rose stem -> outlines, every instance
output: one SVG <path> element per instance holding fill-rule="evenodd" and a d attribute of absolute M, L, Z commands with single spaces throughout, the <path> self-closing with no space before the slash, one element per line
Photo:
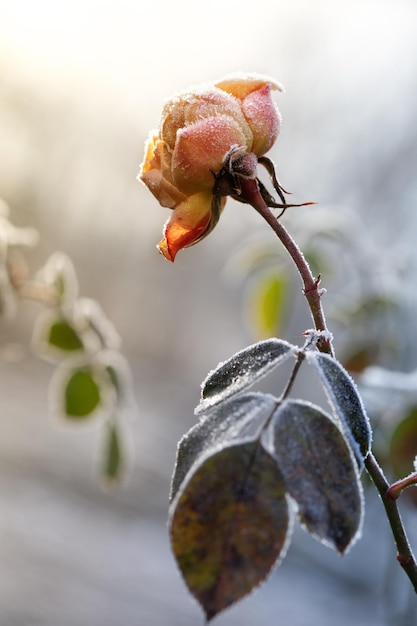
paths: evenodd
<path fill-rule="evenodd" d="M 295 264 L 299 272 L 303 285 L 303 292 L 307 300 L 315 326 L 317 331 L 323 331 L 324 336 L 320 338 L 317 346 L 320 351 L 325 352 L 333 356 L 333 349 L 327 328 L 324 314 L 321 302 L 322 291 L 319 287 L 320 281 L 320 276 L 315 279 L 303 254 L 295 242 L 266 204 L 260 192 L 257 179 L 242 178 L 241 182 L 242 196 L 258 211 L 271 227 L 289 253 Z"/>
<path fill-rule="evenodd" d="M 321 296 L 323 292 L 319 289 L 320 277 L 314 278 L 306 259 L 297 245 L 266 204 L 260 192 L 257 180 L 252 178 L 241 178 L 241 195 L 255 208 L 271 227 L 292 258 L 297 268 L 303 283 L 303 290 L 309 306 L 316 330 L 325 332 L 324 337 L 317 346 L 319 350 L 334 356 L 333 348 L 326 324 L 325 318 L 321 303 Z M 417 594 L 417 565 L 408 540 L 396 502 L 387 493 L 389 486 L 384 474 L 371 451 L 365 459 L 365 466 L 378 491 L 387 515 L 397 549 L 397 559 L 407 575 Z"/>

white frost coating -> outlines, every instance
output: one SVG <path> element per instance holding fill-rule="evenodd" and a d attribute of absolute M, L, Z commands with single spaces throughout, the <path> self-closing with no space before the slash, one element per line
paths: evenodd
<path fill-rule="evenodd" d="M 330 343 L 333 341 L 333 335 L 330 331 L 326 330 L 324 330 L 319 332 L 319 334 L 322 339 Z M 326 291 L 324 288 L 323 293 L 326 293 Z"/>
<path fill-rule="evenodd" d="M 333 335 L 330 331 L 326 330 L 319 331 L 314 328 L 310 328 L 303 332 L 303 336 L 311 338 L 311 342 L 306 348 L 315 347 L 319 340 L 325 341 L 332 344 L 333 339 Z"/>
<path fill-rule="evenodd" d="M 252 441 L 258 437 L 265 422 L 270 416 L 276 405 L 276 400 L 272 395 L 259 393 L 249 393 L 237 398 L 233 398 L 221 404 L 202 416 L 199 422 L 184 435 L 178 445 L 175 469 L 171 486 L 171 499 L 172 499 L 185 478 L 194 467 L 200 464 L 202 455 L 209 451 L 209 455 L 233 443 L 240 443 Z"/>
<path fill-rule="evenodd" d="M 309 351 L 306 355 L 307 360 L 317 371 L 326 393 L 329 403 L 335 414 L 340 420 L 346 435 L 362 468 L 364 458 L 371 448 L 372 433 L 369 420 L 355 382 L 338 361 L 326 354 Z"/>
<path fill-rule="evenodd" d="M 326 443 L 326 435 L 322 440 L 321 435 L 324 425 L 317 424 L 318 431 L 311 430 L 311 420 L 318 419 L 327 420 L 346 447 L 346 452 L 351 461 L 350 468 L 355 478 L 355 493 L 359 501 L 358 516 L 354 533 L 350 537 L 349 542 L 344 548 L 342 554 L 346 554 L 361 536 L 362 532 L 364 516 L 364 496 L 358 468 L 352 450 L 339 426 L 335 424 L 330 415 L 324 412 L 322 408 L 308 401 L 294 400 L 285 400 L 276 410 L 272 422 L 262 436 L 262 443 L 264 447 L 277 461 L 285 480 L 290 480 L 288 487 L 289 494 L 299 512 L 299 521 L 304 530 L 326 546 L 339 551 L 336 544 L 322 534 L 316 532 L 301 519 L 301 510 L 310 514 L 314 520 L 326 520 L 329 513 L 327 498 L 330 492 L 335 489 L 334 483 L 337 479 L 337 469 L 338 458 L 334 458 L 334 469 L 336 474 L 327 486 L 324 482 L 324 499 L 317 491 L 321 479 L 325 478 L 325 474 L 320 478 L 320 472 L 314 472 L 314 465 L 317 459 L 314 450 L 318 447 L 317 454 L 321 459 L 319 449 Z M 300 492 L 299 474 L 295 481 L 291 476 L 293 462 L 297 465 L 297 457 L 300 453 L 300 443 L 298 437 L 293 437 L 294 430 L 301 431 L 311 444 L 306 451 L 308 463 L 304 460 L 305 469 L 309 464 L 313 469 L 310 474 L 307 470 L 303 476 L 303 487 Z M 281 449 L 276 450 L 276 437 L 281 444 Z M 332 451 L 327 448 L 327 456 Z"/>
<path fill-rule="evenodd" d="M 211 371 L 201 385 L 202 391 L 200 404 L 195 408 L 195 415 L 200 414 L 228 398 L 242 392 L 261 379 L 286 360 L 297 353 L 298 347 L 282 340 L 274 339 L 269 339 L 252 345 L 240 351 L 228 360 L 220 363 L 215 369 Z M 215 389 L 210 393 L 210 386 Z"/>
<path fill-rule="evenodd" d="M 241 81 L 252 80 L 256 80 L 265 82 L 270 84 L 280 92 L 285 92 L 285 89 L 283 85 L 272 78 L 270 76 L 258 73 L 247 73 L 242 71 L 238 71 L 223 76 L 221 80 L 215 81 L 219 84 L 227 81 L 231 81 L 236 79 L 236 81 L 243 80 Z"/>

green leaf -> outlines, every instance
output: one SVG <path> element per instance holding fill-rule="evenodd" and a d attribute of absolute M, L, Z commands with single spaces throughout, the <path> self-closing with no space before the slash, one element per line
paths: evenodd
<path fill-rule="evenodd" d="M 279 466 L 289 493 L 298 505 L 298 516 L 303 526 L 320 541 L 334 548 L 342 554 L 355 542 L 360 533 L 363 514 L 363 496 L 355 461 L 343 436 L 331 418 L 318 407 L 306 402 L 298 401 L 284 401 L 276 411 L 272 422 L 264 436 L 265 445 L 275 458 Z"/>
<path fill-rule="evenodd" d="M 270 272 L 262 272 L 261 277 L 257 277 L 248 295 L 248 321 L 256 337 L 264 338 L 279 335 L 282 328 L 286 312 L 286 306 L 288 302 L 288 281 L 287 277 L 284 273 Z"/>
<path fill-rule="evenodd" d="M 273 338 L 256 343 L 240 351 L 228 360 L 218 365 L 206 378 L 202 384 L 201 401 L 194 412 L 198 414 L 251 386 L 270 372 L 287 359 L 297 353 L 298 348 L 285 341 Z"/>
<path fill-rule="evenodd" d="M 65 319 L 59 319 L 52 323 L 49 330 L 48 343 L 50 345 L 65 351 L 75 351 L 83 349 L 83 343 L 77 332 L 75 330 Z"/>
<path fill-rule="evenodd" d="M 398 479 L 402 478 L 411 472 L 413 468 L 413 463 L 417 453 L 417 407 L 413 406 L 408 409 L 407 414 L 397 425 L 391 437 L 390 446 L 390 454 L 389 454 L 395 477 Z"/>
<path fill-rule="evenodd" d="M 106 425 L 105 440 L 102 471 L 102 476 L 107 483 L 115 483 L 120 480 L 124 472 L 124 457 L 121 439 L 119 430 L 114 422 L 111 422 Z"/>
<path fill-rule="evenodd" d="M 290 519 L 283 480 L 275 462 L 258 442 L 248 442 L 243 444 L 230 446 L 206 457 L 184 483 L 170 509 L 170 533 L 173 551 L 187 586 L 202 607 L 208 620 L 249 593 L 263 581 L 279 559 L 284 556 L 288 541 Z"/>
<path fill-rule="evenodd" d="M 65 414 L 70 419 L 83 419 L 90 416 L 100 404 L 101 394 L 99 386 L 88 367 L 73 370 L 71 375 L 68 380 L 65 389 Z"/>
<path fill-rule="evenodd" d="M 340 421 L 346 436 L 353 449 L 361 468 L 363 467 L 363 462 L 371 447 L 372 433 L 370 423 L 357 388 L 352 378 L 337 360 L 326 354 L 313 351 L 306 352 L 307 360 L 316 370 L 328 397 L 329 402 Z"/>
<path fill-rule="evenodd" d="M 176 463 L 172 480 L 170 500 L 174 498 L 183 481 L 193 465 L 200 462 L 202 456 L 210 450 L 214 451 L 232 443 L 248 441 L 259 436 L 263 427 L 273 412 L 276 406 L 276 399 L 271 395 L 256 393 L 248 393 L 225 402 L 210 410 L 179 442 L 177 453 Z"/>

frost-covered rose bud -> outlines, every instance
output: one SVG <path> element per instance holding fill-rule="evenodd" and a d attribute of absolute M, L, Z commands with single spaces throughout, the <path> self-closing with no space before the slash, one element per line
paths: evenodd
<path fill-rule="evenodd" d="M 257 158 L 262 156 L 271 148 L 279 133 L 281 118 L 271 96 L 271 89 L 282 89 L 274 80 L 258 75 L 235 74 L 211 85 L 207 85 L 176 95 L 164 105 L 159 130 L 151 132 L 145 150 L 145 156 L 139 176 L 162 205 L 174 210 L 165 226 L 164 237 L 158 247 L 164 256 L 172 262 L 180 249 L 194 244 L 208 234 L 215 226 L 225 203 L 227 192 L 213 195 L 218 175 L 225 170 L 228 159 L 232 156 L 241 168 L 241 175 L 255 177 Z"/>

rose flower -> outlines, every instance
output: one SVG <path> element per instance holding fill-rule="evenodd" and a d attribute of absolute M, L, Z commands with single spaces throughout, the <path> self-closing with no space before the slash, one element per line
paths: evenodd
<path fill-rule="evenodd" d="M 178 251 L 196 243 L 206 236 L 216 226 L 228 194 L 245 203 L 245 198 L 239 197 L 239 185 L 235 174 L 245 177 L 255 178 L 258 161 L 274 144 L 280 129 L 281 117 L 271 97 L 271 89 L 282 89 L 280 85 L 266 77 L 254 74 L 239 74 L 230 76 L 212 85 L 206 85 L 177 95 L 167 102 L 163 109 L 159 129 L 151 132 L 145 147 L 145 157 L 141 167 L 139 177 L 151 191 L 162 206 L 172 209 L 173 213 L 164 228 L 164 237 L 157 247 L 168 260 L 173 261 Z M 269 206 L 284 206 L 276 204 L 265 190 L 265 199 L 270 201 Z M 267 164 L 263 163 L 269 172 L 273 176 Z"/>

